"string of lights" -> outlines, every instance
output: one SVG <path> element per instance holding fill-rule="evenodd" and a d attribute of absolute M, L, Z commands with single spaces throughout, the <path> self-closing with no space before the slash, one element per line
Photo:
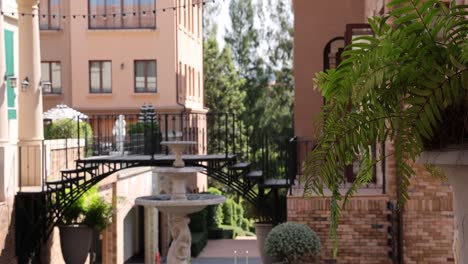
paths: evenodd
<path fill-rule="evenodd" d="M 122 17 L 142 15 L 144 16 L 153 14 L 154 16 L 158 12 L 175 11 L 181 8 L 185 9 L 191 5 L 189 4 L 182 5 L 178 5 L 167 7 L 159 8 L 148 10 L 127 12 L 111 13 L 98 13 L 92 14 L 94 13 L 86 14 L 44 14 L 40 13 L 40 14 L 25 13 L 12 11 L 0 10 L 0 14 L 1 16 L 5 15 L 9 15 L 13 16 L 17 15 L 22 17 L 27 16 L 35 17 L 36 16 L 44 18 L 50 17 L 53 19 L 60 19 L 74 18 L 72 19 L 81 18 L 85 19 L 88 18 L 101 18 L 105 19 L 109 17 Z M 200 0 L 195 3 L 191 3 L 192 7 L 199 5 L 205 5 L 209 3 L 215 3 L 217 0 L 204 0 L 202 1 Z"/>

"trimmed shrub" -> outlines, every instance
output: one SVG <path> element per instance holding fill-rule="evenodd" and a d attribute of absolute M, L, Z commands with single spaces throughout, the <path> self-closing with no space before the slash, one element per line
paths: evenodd
<path fill-rule="evenodd" d="M 208 226 L 211 227 L 218 227 L 223 224 L 223 219 L 224 217 L 222 205 L 214 205 L 206 207 L 208 208 L 208 216 L 207 214 L 208 222 Z M 207 190 L 207 193 L 217 195 L 222 195 L 222 192 L 218 189 L 211 187 Z"/>
<path fill-rule="evenodd" d="M 208 232 L 195 232 L 197 233 L 192 233 L 191 255 L 193 257 L 197 257 L 201 252 L 204 248 L 206 246 L 208 238 Z"/>
<path fill-rule="evenodd" d="M 51 123 L 45 126 L 44 131 L 44 139 L 57 139 L 74 138 L 78 138 L 78 121 L 71 119 L 61 119 L 63 120 L 58 120 Z M 90 124 L 84 121 L 80 120 L 79 125 L 80 130 L 79 133 L 81 138 L 85 138 L 85 136 L 87 140 L 92 140 L 92 134 L 93 136 L 92 129 Z"/>
<path fill-rule="evenodd" d="M 223 237 L 223 229 L 222 229 L 218 227 L 209 227 L 208 232 L 208 238 L 211 239 L 222 239 Z"/>
<path fill-rule="evenodd" d="M 223 224 L 228 225 L 235 225 L 234 216 L 234 204 L 235 202 L 231 199 L 228 198 L 224 204 L 222 204 L 222 209 L 224 217 L 223 218 Z"/>
<path fill-rule="evenodd" d="M 242 226 L 242 222 L 244 219 L 244 210 L 241 204 L 237 204 L 235 205 L 236 215 L 236 225 L 240 227 Z M 248 229 L 243 229 L 246 230 Z"/>
<path fill-rule="evenodd" d="M 194 213 L 190 215 L 189 214 L 190 220 L 189 227 L 192 233 L 203 232 L 207 232 L 208 228 L 207 218 L 208 212 L 207 208 L 206 208 L 202 210 L 202 211 Z"/>
<path fill-rule="evenodd" d="M 319 237 L 317 235 L 311 228 L 304 224 L 288 222 L 279 225 L 273 228 L 266 238 L 265 245 L 265 249 L 267 254 L 273 257 L 278 257 L 287 263 L 297 263 L 298 259 L 304 256 L 308 256 L 315 257 L 321 252 L 321 245 Z"/>
<path fill-rule="evenodd" d="M 240 224 L 240 226 L 243 230 L 248 231 L 250 231 L 249 227 L 250 223 L 248 219 L 243 218 Z"/>
<path fill-rule="evenodd" d="M 222 195 L 222 192 L 218 189 L 213 187 L 209 187 L 211 188 L 208 188 L 207 193 L 217 195 Z"/>

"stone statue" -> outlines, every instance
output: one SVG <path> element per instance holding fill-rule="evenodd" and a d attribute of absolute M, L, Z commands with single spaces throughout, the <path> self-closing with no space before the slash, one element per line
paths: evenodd
<path fill-rule="evenodd" d="M 167 263 L 170 264 L 189 264 L 190 257 L 191 253 L 190 251 L 191 245 L 191 234 L 188 226 L 189 218 L 185 216 L 173 215 L 171 223 L 171 229 L 172 243 L 168 252 Z"/>
<path fill-rule="evenodd" d="M 124 115 L 119 115 L 118 119 L 115 122 L 115 124 L 112 131 L 113 136 L 115 136 L 116 140 L 116 152 L 120 155 L 124 155 L 124 145 L 126 133 L 126 123 Z"/>

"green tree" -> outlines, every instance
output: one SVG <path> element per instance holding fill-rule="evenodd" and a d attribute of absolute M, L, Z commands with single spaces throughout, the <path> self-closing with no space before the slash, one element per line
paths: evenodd
<path fill-rule="evenodd" d="M 318 145 L 309 156 L 306 169 L 305 194 L 317 193 L 322 194 L 325 186 L 332 192 L 331 213 L 331 234 L 335 242 L 335 256 L 337 245 L 337 227 L 341 211 L 351 195 L 355 194 L 358 188 L 372 181 L 371 171 L 376 162 L 389 156 L 395 157 L 399 189 L 398 203 L 400 207 L 408 198 L 409 179 L 415 174 L 411 165 L 424 149 L 426 141 L 433 142 L 437 137 L 437 133 L 454 121 L 453 109 L 462 109 L 454 119 L 465 120 L 465 125 L 460 125 L 453 135 L 447 135 L 447 139 L 462 140 L 467 137 L 466 123 L 468 110 L 468 26 L 466 18 L 467 6 L 453 6 L 449 9 L 439 0 L 418 1 L 414 0 L 393 0 L 388 4 L 392 10 L 390 14 L 369 19 L 369 23 L 374 31 L 375 36 L 363 36 L 356 38 L 354 43 L 347 47 L 343 55 L 345 60 L 335 69 L 319 73 L 316 78 L 316 85 L 328 101 L 322 112 L 323 129 L 318 139 Z M 351 187 L 344 196 L 339 192 L 340 184 L 346 180 L 342 169 L 352 163 L 354 158 L 358 160 L 361 169 Z M 373 157 L 371 145 L 391 139 L 394 145 L 394 151 L 385 157 Z"/>
<path fill-rule="evenodd" d="M 264 107 L 263 100 L 265 96 L 266 87 L 268 86 L 269 77 L 267 68 L 264 60 L 260 57 L 258 52 L 259 44 L 259 35 L 258 30 L 254 27 L 255 9 L 251 0 L 231 0 L 229 7 L 229 11 L 231 23 L 231 28 L 227 29 L 225 39 L 226 43 L 232 50 L 233 61 L 237 71 L 239 72 L 239 76 L 243 81 L 241 88 L 246 94 L 244 102 L 244 105 L 248 107 L 241 117 L 247 127 L 251 130 L 258 130 L 259 119 L 264 112 Z"/>
<path fill-rule="evenodd" d="M 221 52 L 216 39 L 212 34 L 205 42 L 204 49 L 204 67 L 205 75 L 204 75 L 206 106 L 214 113 L 223 113 L 227 114 L 213 119 L 210 123 L 211 127 L 209 131 L 209 148 L 212 150 L 225 149 L 225 141 L 217 137 L 218 129 L 224 134 L 225 130 L 225 122 L 227 117 L 230 123 L 233 117 L 239 117 L 244 113 L 245 109 L 244 104 L 245 92 L 241 91 L 242 79 L 240 79 L 232 61 L 232 53 L 227 45 Z M 235 129 L 237 139 L 242 136 L 243 124 L 242 120 L 237 120 Z M 236 146 L 239 151 L 240 146 Z M 231 145 L 227 146 L 232 149 Z M 229 144 L 233 144 L 230 140 Z M 232 135 L 232 130 L 229 131 Z"/>

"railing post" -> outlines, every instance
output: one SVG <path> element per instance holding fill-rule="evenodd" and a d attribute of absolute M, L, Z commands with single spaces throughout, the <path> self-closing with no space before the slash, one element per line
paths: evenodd
<path fill-rule="evenodd" d="M 81 117 L 77 116 L 77 126 L 78 132 L 77 130 L 78 144 L 78 160 L 81 160 L 81 155 L 80 157 L 81 151 L 80 147 L 81 149 L 80 130 L 80 118 Z"/>
<path fill-rule="evenodd" d="M 155 149 L 154 126 L 154 116 L 151 116 L 151 136 L 150 134 L 151 142 L 151 160 L 154 160 Z"/>
<path fill-rule="evenodd" d="M 236 114 L 232 113 L 232 148 L 233 152 L 231 153 L 236 154 L 236 141 L 235 143 L 236 135 L 236 122 L 235 115 Z"/>
<path fill-rule="evenodd" d="M 98 143 L 97 149 L 98 155 L 101 155 L 101 135 L 102 137 L 101 132 L 101 118 L 98 114 L 97 118 L 97 122 L 98 130 L 97 128 L 98 135 L 97 142 L 98 140 L 97 145 Z"/>
<path fill-rule="evenodd" d="M 228 142 L 229 144 L 228 134 L 229 136 L 228 123 L 229 120 L 228 119 L 229 116 L 226 112 L 225 117 L 225 155 L 226 159 L 228 157 L 229 149 Z"/>
<path fill-rule="evenodd" d="M 46 191 L 45 190 L 46 176 L 46 153 L 45 144 L 45 140 L 42 140 L 42 192 Z"/>
<path fill-rule="evenodd" d="M 165 114 L 165 141 L 168 141 L 168 114 Z M 166 146 L 166 155 L 170 154 L 168 153 L 168 149 Z"/>
<path fill-rule="evenodd" d="M 297 173 L 297 137 L 294 137 L 290 139 L 288 146 L 288 160 L 289 162 L 288 167 L 288 171 L 290 190 L 290 195 L 292 195 L 292 186 L 294 183 Z"/>

